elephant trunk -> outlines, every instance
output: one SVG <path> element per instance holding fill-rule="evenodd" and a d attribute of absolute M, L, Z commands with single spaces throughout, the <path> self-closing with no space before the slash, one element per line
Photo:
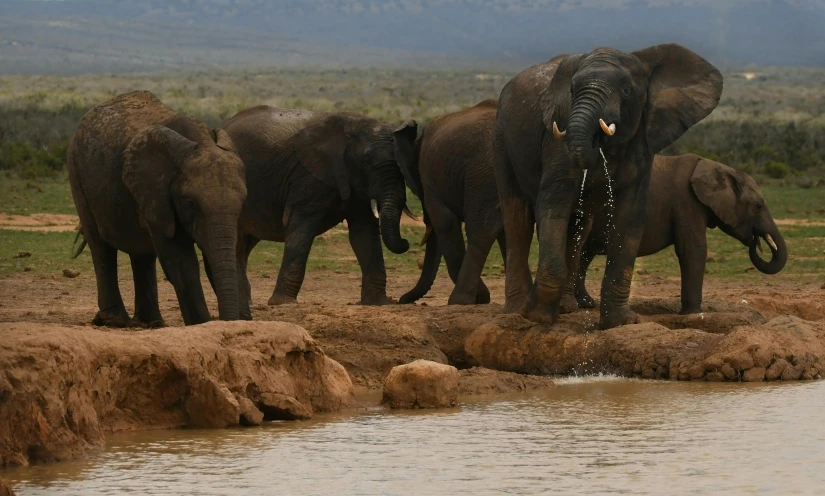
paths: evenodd
<path fill-rule="evenodd" d="M 571 111 L 566 132 L 566 141 L 573 163 L 584 169 L 596 162 L 596 140 L 597 132 L 601 133 L 599 121 L 602 117 L 603 110 L 609 94 L 609 87 L 605 84 L 597 81 L 580 90 L 576 95 L 571 107 Z"/>
<path fill-rule="evenodd" d="M 396 254 L 400 254 L 405 253 L 409 248 L 409 242 L 401 237 L 400 228 L 400 221 L 402 210 L 400 203 L 396 198 L 389 196 L 381 200 L 380 205 L 380 226 L 381 236 L 384 243 L 390 251 Z"/>
<path fill-rule="evenodd" d="M 237 230 L 237 217 L 215 219 L 208 223 L 204 232 L 202 248 L 211 268 L 214 287 L 218 302 L 219 316 L 220 320 L 239 320 L 239 291 L 236 254 Z"/>
<path fill-rule="evenodd" d="M 399 303 L 404 304 L 413 303 L 428 293 L 432 286 L 436 277 L 442 256 L 438 241 L 438 237 L 434 231 L 429 231 L 433 228 L 428 224 L 427 228 L 430 234 L 426 242 L 425 256 L 421 275 L 415 287 L 405 294 L 399 299 Z"/>
<path fill-rule="evenodd" d="M 765 274 L 775 274 L 783 269 L 787 261 L 788 256 L 786 244 L 783 237 L 774 224 L 763 237 L 768 241 L 768 237 L 774 242 L 775 248 L 768 243 L 772 255 L 770 260 L 766 261 L 761 258 L 757 252 L 757 248 L 760 242 L 760 237 L 754 236 L 749 247 L 749 256 L 752 263 L 756 269 Z"/>

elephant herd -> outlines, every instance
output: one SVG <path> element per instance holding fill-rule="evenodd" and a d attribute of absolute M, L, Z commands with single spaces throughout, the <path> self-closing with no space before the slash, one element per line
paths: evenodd
<path fill-rule="evenodd" d="M 295 302 L 304 278 L 313 239 L 346 219 L 350 243 L 362 272 L 361 304 L 389 304 L 382 244 L 399 255 L 410 247 L 400 234 L 401 213 L 406 212 L 406 186 L 421 200 L 424 210 L 426 252 L 421 278 L 399 301 L 410 304 L 430 290 L 443 256 L 455 286 L 449 304 L 488 304 L 491 294 L 480 277 L 488 254 L 496 240 L 505 258 L 505 312 L 517 312 L 534 321 L 553 324 L 561 313 L 597 305 L 583 286 L 588 266 L 596 254 L 608 255 L 601 291 L 601 329 L 638 321 L 627 303 L 635 259 L 674 245 L 682 272 L 682 313 L 701 312 L 703 274 L 707 255 L 706 229 L 717 227 L 749 247 L 752 262 L 762 273 L 778 273 L 787 261 L 787 248 L 753 179 L 731 167 L 694 155 L 671 157 L 655 155 L 715 109 L 722 91 L 722 75 L 710 63 L 684 47 L 669 43 L 630 53 L 603 47 L 587 54 L 563 55 L 529 68 L 510 80 L 497 99 L 432 120 L 420 134 L 413 120 L 398 126 L 353 113 L 321 113 L 261 106 L 243 110 L 214 131 L 200 121 L 177 114 L 147 91 L 123 94 L 89 111 L 80 123 L 67 153 L 69 178 L 83 237 L 94 260 L 99 310 L 93 323 L 111 326 L 163 326 L 157 294 L 156 260 L 174 287 L 186 325 L 209 321 L 194 244 L 202 250 L 206 274 L 217 296 L 221 320 L 251 319 L 251 290 L 247 275 L 248 255 L 260 240 L 285 242 L 283 258 L 270 305 Z M 130 319 L 118 288 L 117 251 L 129 253 L 135 288 L 135 313 Z M 527 261 L 535 229 L 539 240 L 539 260 L 534 281 Z M 772 253 L 769 261 L 759 257 L 763 239 Z"/>

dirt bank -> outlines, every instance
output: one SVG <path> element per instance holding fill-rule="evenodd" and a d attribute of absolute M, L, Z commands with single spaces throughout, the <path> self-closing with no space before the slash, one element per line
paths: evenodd
<path fill-rule="evenodd" d="M 102 445 L 105 434 L 121 431 L 183 427 L 220 427 L 259 423 L 263 420 L 308 418 L 315 412 L 337 411 L 354 405 L 352 382 L 342 366 L 327 356 L 303 328 L 284 323 L 256 322 L 213 322 L 198 327 L 123 331 L 94 328 L 22 323 L 0 323 L 0 461 L 0 467 L 73 458 Z"/>

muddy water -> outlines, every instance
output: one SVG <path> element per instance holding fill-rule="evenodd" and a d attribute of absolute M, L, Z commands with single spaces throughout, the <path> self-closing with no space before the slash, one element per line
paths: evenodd
<path fill-rule="evenodd" d="M 58 494 L 305 494 L 477 494 L 600 493 L 731 493 L 822 494 L 825 479 L 825 382 L 772 385 L 670 383 L 591 378 L 561 381 L 559 388 L 541 393 L 504 396 L 472 401 L 449 411 L 396 413 L 378 409 L 345 416 L 330 416 L 304 423 L 277 423 L 261 428 L 220 431 L 171 431 L 122 435 L 111 438 L 105 451 L 84 461 L 0 472 L 21 495 Z"/>

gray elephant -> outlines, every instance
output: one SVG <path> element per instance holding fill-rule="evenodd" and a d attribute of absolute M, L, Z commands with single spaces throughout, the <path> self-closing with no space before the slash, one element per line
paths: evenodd
<path fill-rule="evenodd" d="M 92 254 L 97 285 L 99 310 L 93 322 L 97 325 L 119 326 L 164 326 L 158 305 L 156 259 L 160 259 L 162 269 L 175 289 L 184 321 L 188 326 L 210 320 L 200 281 L 200 269 L 193 242 L 201 249 L 207 262 L 213 267 L 220 319 L 233 321 L 239 317 L 238 281 L 235 258 L 238 219 L 246 196 L 244 168 L 229 136 L 223 131 L 212 132 L 203 122 L 182 116 L 165 106 L 149 92 L 139 91 L 121 95 L 91 110 L 83 117 L 71 141 L 67 156 L 68 173 L 73 197 L 80 219 L 82 234 Z M 117 251 L 129 253 L 135 288 L 135 320 L 129 319 L 118 286 Z"/>
<path fill-rule="evenodd" d="M 400 298 L 399 303 L 411 303 L 424 296 L 433 285 L 443 253 L 451 279 L 456 285 L 448 301 L 449 304 L 483 304 L 491 302 L 489 290 L 480 278 L 491 246 L 497 239 L 501 252 L 505 253 L 505 242 L 492 163 L 493 159 L 492 133 L 496 115 L 497 100 L 489 99 L 469 108 L 439 117 L 427 124 L 416 144 L 417 158 L 412 167 L 404 171 L 411 191 L 422 200 L 427 231 L 422 242 L 427 247 L 421 276 L 415 287 Z M 465 225 L 467 244 L 466 251 L 461 226 Z"/>
<path fill-rule="evenodd" d="M 706 229 L 716 227 L 749 247 L 750 260 L 757 269 L 766 274 L 774 274 L 783 269 L 788 257 L 787 247 L 754 180 L 749 175 L 723 164 L 692 154 L 675 156 L 656 156 L 654 160 L 648 197 L 646 226 L 639 247 L 638 256 L 652 255 L 673 244 L 679 261 L 681 272 L 681 314 L 701 312 L 703 280 L 707 255 Z M 589 265 L 596 254 L 605 254 L 611 228 L 605 216 L 595 219 L 584 247 L 575 279 L 575 297 L 579 307 L 594 307 L 595 303 L 586 290 L 584 282 Z M 761 240 L 765 241 L 771 253 L 770 261 L 763 260 L 757 252 L 762 250 Z"/>
<path fill-rule="evenodd" d="M 639 321 L 628 305 L 633 269 L 645 224 L 648 187 L 653 156 L 680 137 L 688 129 L 708 115 L 717 106 L 722 89 L 721 72 L 694 52 L 673 43 L 627 53 L 603 47 L 586 54 L 563 55 L 524 70 L 505 85 L 500 96 L 494 135 L 496 177 L 506 236 L 505 312 L 517 312 L 534 321 L 550 324 L 558 320 L 562 296 L 581 248 L 579 240 L 587 237 L 575 234 L 576 227 L 569 221 L 580 198 L 589 218 L 601 214 L 609 202 L 615 225 L 607 255 L 609 261 L 602 284 L 599 328 L 604 329 Z M 539 239 L 539 261 L 534 283 L 527 265 L 535 224 Z"/>
<path fill-rule="evenodd" d="M 406 253 L 410 244 L 400 236 L 400 214 L 407 210 L 405 182 L 399 164 L 412 161 L 417 127 L 415 121 L 409 121 L 397 128 L 372 118 L 350 113 L 322 113 L 258 106 L 241 112 L 225 123 L 223 129 L 231 136 L 246 167 L 249 195 L 241 216 L 238 261 L 241 282 L 242 316 L 251 319 L 249 283 L 246 274 L 248 255 L 261 239 L 285 242 L 284 254 L 275 289 L 269 301 L 270 305 L 295 302 L 305 276 L 306 264 L 314 238 L 346 219 L 351 244 L 362 272 L 361 303 L 373 305 L 392 303 L 386 294 L 386 276 L 381 241 L 394 253 Z"/>

